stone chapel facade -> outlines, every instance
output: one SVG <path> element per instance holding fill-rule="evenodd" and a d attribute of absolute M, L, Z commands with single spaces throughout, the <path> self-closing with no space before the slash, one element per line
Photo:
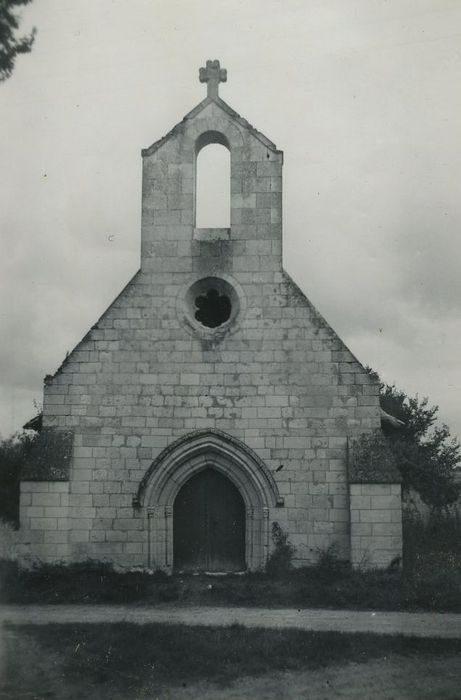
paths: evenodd
<path fill-rule="evenodd" d="M 271 525 L 277 521 L 296 548 L 296 564 L 314 562 L 319 551 L 335 543 L 339 555 L 355 564 L 386 565 L 401 552 L 400 480 L 394 467 L 355 471 L 350 461 L 352 439 L 380 429 L 378 386 L 282 268 L 282 152 L 218 97 L 218 86 L 227 77 L 217 61 L 208 61 L 199 78 L 207 84 L 207 97 L 164 137 L 143 151 L 142 242 L 140 270 L 54 374 L 45 378 L 43 424 L 33 455 L 22 471 L 20 558 L 33 557 L 45 561 L 103 560 L 118 566 L 183 571 L 222 571 L 255 570 L 264 565 L 272 546 Z M 223 144 L 231 153 L 231 224 L 229 229 L 200 229 L 195 226 L 195 182 L 197 154 L 210 143 Z"/>

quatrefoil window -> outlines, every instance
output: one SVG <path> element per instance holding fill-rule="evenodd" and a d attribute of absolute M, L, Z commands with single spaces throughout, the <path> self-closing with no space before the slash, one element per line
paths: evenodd
<path fill-rule="evenodd" d="M 213 276 L 198 280 L 189 287 L 185 294 L 185 305 L 186 317 L 191 327 L 203 337 L 218 337 L 235 327 L 236 320 L 240 312 L 240 298 L 234 286 L 222 278 Z"/>
<path fill-rule="evenodd" d="M 232 307 L 229 297 L 214 288 L 210 288 L 203 294 L 198 295 L 195 300 L 195 306 L 197 310 L 195 313 L 195 319 L 208 328 L 215 328 L 223 324 L 230 318 Z"/>

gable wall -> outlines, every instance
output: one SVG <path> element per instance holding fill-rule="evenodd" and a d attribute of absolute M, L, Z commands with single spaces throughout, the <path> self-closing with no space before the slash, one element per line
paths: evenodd
<path fill-rule="evenodd" d="M 282 270 L 282 154 L 267 146 L 213 103 L 184 123 L 170 139 L 144 158 L 141 270 L 45 388 L 44 426 L 74 429 L 75 436 L 69 500 L 69 558 L 107 558 L 121 565 L 146 565 L 147 557 L 146 511 L 134 512 L 131 501 L 148 467 L 164 447 L 191 430 L 209 428 L 221 430 L 246 442 L 273 472 L 286 507 L 273 509 L 268 517 L 287 530 L 302 562 L 316 558 L 316 550 L 336 541 L 343 556 L 349 556 L 349 508 L 346 478 L 346 437 L 379 427 L 378 388 L 339 339 Z M 232 204 L 230 240 L 200 241 L 194 229 L 195 139 L 207 129 L 224 132 L 231 145 Z M 220 338 L 198 332 L 187 319 L 186 291 L 192 282 L 206 276 L 224 277 L 236 288 L 242 310 L 229 332 Z"/>

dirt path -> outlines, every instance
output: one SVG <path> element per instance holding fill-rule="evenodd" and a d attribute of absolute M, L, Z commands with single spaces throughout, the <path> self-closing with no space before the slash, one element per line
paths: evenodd
<path fill-rule="evenodd" d="M 237 623 L 249 627 L 282 628 L 292 628 L 315 631 L 366 632 L 422 637 L 461 638 L 461 615 L 446 613 L 373 612 L 365 611 L 306 609 L 280 609 L 201 607 L 162 607 L 95 605 L 34 605 L 22 606 L 0 606 L 0 623 L 9 622 L 16 624 L 72 623 L 130 622 L 139 623 L 161 623 L 215 626 L 225 626 Z"/>

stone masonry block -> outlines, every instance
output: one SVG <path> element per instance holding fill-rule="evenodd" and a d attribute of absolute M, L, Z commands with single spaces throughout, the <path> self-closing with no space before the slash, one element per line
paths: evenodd
<path fill-rule="evenodd" d="M 38 518 L 31 518 L 31 526 L 30 524 L 32 530 L 56 530 L 58 525 L 57 518 L 50 518 L 40 517 Z"/>
<path fill-rule="evenodd" d="M 65 507 L 59 507 L 47 506 L 49 507 L 44 507 L 43 512 L 43 516 L 46 518 L 63 518 L 67 517 L 68 513 L 68 509 Z"/>
<path fill-rule="evenodd" d="M 391 494 L 391 484 L 362 484 L 362 493 L 371 496 L 385 496 Z"/>
<path fill-rule="evenodd" d="M 69 482 L 50 482 L 49 485 L 49 491 L 52 493 L 61 493 L 63 494 L 68 493 L 69 489 Z"/>
<path fill-rule="evenodd" d="M 56 531 L 44 531 L 44 543 L 53 543 L 60 544 L 67 543 L 68 539 L 68 534 L 66 531 L 62 531 L 58 530 Z"/>
<path fill-rule="evenodd" d="M 362 484 L 350 484 L 350 493 L 351 497 L 354 496 L 361 496 L 362 494 Z"/>
<path fill-rule="evenodd" d="M 68 517 L 69 530 L 90 530 L 94 524 L 92 518 L 74 517 Z"/>
<path fill-rule="evenodd" d="M 80 519 L 90 519 L 96 517 L 96 509 L 92 507 L 84 506 L 77 507 L 69 507 L 69 516 L 73 518 Z"/>
<path fill-rule="evenodd" d="M 258 162 L 256 171 L 258 177 L 281 177 L 281 172 L 282 164 L 279 162 L 274 162 L 270 161 L 268 162 Z"/>
<path fill-rule="evenodd" d="M 72 543 L 88 542 L 89 540 L 89 532 L 86 530 L 72 530 L 69 534 L 69 541 Z"/>
<path fill-rule="evenodd" d="M 334 523 L 341 522 L 347 523 L 349 520 L 349 511 L 345 508 L 335 508 L 330 510 L 329 515 L 330 520 Z"/>
<path fill-rule="evenodd" d="M 402 533 L 402 527 L 400 523 L 394 523 L 375 523 L 371 524 L 372 530 L 372 534 L 375 536 L 387 536 L 400 537 L 401 539 Z"/>
<path fill-rule="evenodd" d="M 30 492 L 37 493 L 49 493 L 49 482 L 33 482 L 21 481 L 20 487 L 22 492 L 26 493 Z"/>
<path fill-rule="evenodd" d="M 74 494 L 88 494 L 89 492 L 89 482 L 85 481 L 76 481 L 71 484 L 71 493 Z"/>
<path fill-rule="evenodd" d="M 361 511 L 366 509 L 367 510 L 371 509 L 371 496 L 351 496 L 351 510 L 357 510 Z"/>
<path fill-rule="evenodd" d="M 60 495 L 59 493 L 32 493 L 32 505 L 37 506 L 60 506 L 61 502 Z"/>
<path fill-rule="evenodd" d="M 360 510 L 360 522 L 379 523 L 387 523 L 391 522 L 391 515 L 390 511 L 386 510 Z"/>
<path fill-rule="evenodd" d="M 387 495 L 385 496 L 371 496 L 371 509 L 401 509 L 401 500 L 400 495 Z"/>
<path fill-rule="evenodd" d="M 44 507 L 42 506 L 27 506 L 27 508 L 24 508 L 24 517 L 31 518 L 37 518 L 44 517 Z"/>

